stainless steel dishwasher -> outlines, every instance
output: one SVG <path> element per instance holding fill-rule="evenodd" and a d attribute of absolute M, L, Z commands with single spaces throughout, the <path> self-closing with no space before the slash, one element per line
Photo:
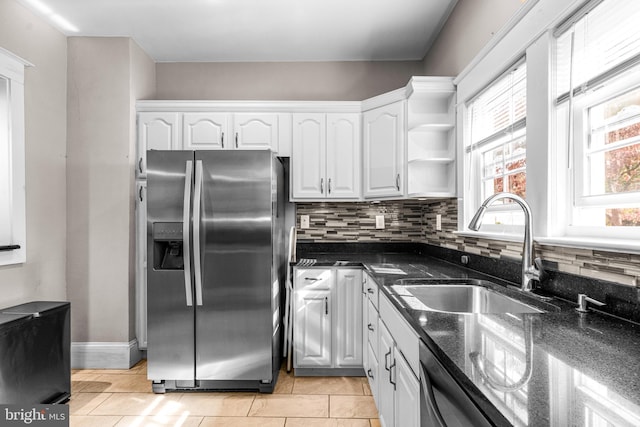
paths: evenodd
<path fill-rule="evenodd" d="M 467 427 L 472 426 L 477 427 L 494 426 L 471 400 L 462 388 L 442 365 L 433 353 L 421 339 L 420 342 L 420 380 L 421 388 L 420 427 Z"/>

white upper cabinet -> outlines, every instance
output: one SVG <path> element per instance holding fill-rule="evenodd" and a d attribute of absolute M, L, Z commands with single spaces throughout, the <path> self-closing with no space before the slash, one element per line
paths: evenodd
<path fill-rule="evenodd" d="M 279 115 L 275 113 L 185 113 L 183 115 L 183 149 L 270 149 L 278 153 L 279 141 L 279 134 L 278 129 Z"/>
<path fill-rule="evenodd" d="M 138 178 L 146 177 L 146 150 L 177 150 L 182 149 L 180 130 L 180 118 L 178 113 L 148 112 L 148 113 L 138 113 L 138 138 L 137 151 L 136 174 Z"/>
<path fill-rule="evenodd" d="M 261 102 L 227 101 L 138 101 L 136 105 L 138 112 L 138 161 L 136 178 L 145 179 L 145 158 L 147 149 L 186 150 L 269 149 L 279 156 L 287 157 L 291 155 L 291 109 L 297 104 L 265 101 Z"/>
<path fill-rule="evenodd" d="M 328 198 L 343 199 L 358 199 L 360 195 L 360 115 L 356 113 L 299 113 L 293 115 L 292 180 L 292 195 L 294 199 L 324 199 Z"/>
<path fill-rule="evenodd" d="M 361 193 L 360 167 L 361 161 L 361 155 L 360 114 L 327 114 L 326 174 L 327 180 L 327 198 L 359 198 Z"/>
<path fill-rule="evenodd" d="M 405 137 L 406 132 L 405 115 L 405 101 L 399 101 L 364 112 L 363 138 L 364 194 L 364 198 L 377 198 L 400 197 L 405 193 Z"/>
<path fill-rule="evenodd" d="M 278 152 L 279 133 L 278 128 L 278 114 L 264 113 L 237 113 L 233 115 L 234 129 L 234 143 L 233 147 L 237 149 L 271 149 L 275 152 Z"/>
<path fill-rule="evenodd" d="M 294 198 L 325 198 L 326 138 L 326 119 L 325 114 L 293 114 L 293 121 L 292 173 L 293 192 Z"/>
<path fill-rule="evenodd" d="M 185 150 L 216 149 L 220 149 L 231 148 L 232 144 L 229 129 L 229 124 L 230 118 L 228 114 L 222 113 L 183 113 L 183 146 Z"/>

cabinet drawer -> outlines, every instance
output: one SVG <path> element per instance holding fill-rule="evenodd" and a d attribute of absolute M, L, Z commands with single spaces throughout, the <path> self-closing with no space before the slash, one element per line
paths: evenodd
<path fill-rule="evenodd" d="M 333 277 L 332 270 L 330 269 L 315 268 L 311 269 L 300 269 L 296 268 L 295 271 L 295 282 L 294 282 L 296 289 L 300 289 L 305 288 L 305 289 L 326 290 L 331 288 Z"/>
<path fill-rule="evenodd" d="M 398 348 L 404 356 L 413 371 L 414 375 L 418 376 L 419 368 L 419 337 L 413 329 L 392 304 L 383 293 L 380 297 L 380 318 L 385 324 L 392 336 Z"/>
<path fill-rule="evenodd" d="M 379 298 L 379 289 L 377 284 L 368 274 L 364 273 L 363 278 L 363 293 L 365 293 L 373 304 L 376 309 L 378 309 L 379 303 L 378 304 Z"/>
<path fill-rule="evenodd" d="M 368 302 L 367 317 L 367 325 L 366 325 L 368 337 L 368 341 L 372 348 L 376 359 L 378 358 L 377 349 L 378 351 L 378 313 L 376 309 L 373 305 L 371 301 Z"/>

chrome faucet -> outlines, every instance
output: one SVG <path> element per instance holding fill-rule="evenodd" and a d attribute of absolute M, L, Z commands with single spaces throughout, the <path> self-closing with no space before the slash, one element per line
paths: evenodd
<path fill-rule="evenodd" d="M 505 199 L 510 199 L 514 201 L 523 209 L 525 217 L 525 223 L 522 262 L 522 278 L 521 289 L 528 292 L 533 289 L 532 280 L 541 281 L 547 276 L 542 266 L 542 261 L 538 258 L 533 259 L 534 250 L 532 234 L 532 219 L 531 210 L 527 202 L 521 197 L 511 193 L 501 192 L 491 196 L 484 201 L 474 216 L 469 224 L 470 229 L 476 231 L 480 229 L 482 219 L 489 205 L 498 200 Z"/>

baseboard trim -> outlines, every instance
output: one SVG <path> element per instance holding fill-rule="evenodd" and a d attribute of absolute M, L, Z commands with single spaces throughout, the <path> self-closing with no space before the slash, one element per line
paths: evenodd
<path fill-rule="evenodd" d="M 71 342 L 71 369 L 128 369 L 141 360 L 142 354 L 138 347 L 137 338 L 128 342 Z"/>

